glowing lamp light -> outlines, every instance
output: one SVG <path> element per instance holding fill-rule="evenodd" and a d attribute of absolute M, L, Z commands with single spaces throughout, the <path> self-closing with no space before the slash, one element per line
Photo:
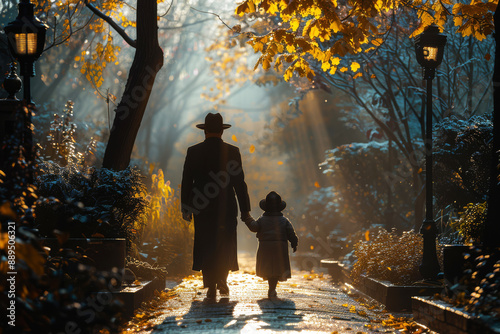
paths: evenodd
<path fill-rule="evenodd" d="M 8 46 L 13 57 L 18 60 L 21 67 L 21 75 L 23 76 L 24 92 L 24 99 L 32 104 L 29 78 L 35 76 L 34 66 L 34 62 L 39 58 L 42 53 L 44 48 L 47 25 L 40 21 L 34 14 L 34 5 L 27 0 L 20 0 L 18 7 L 18 15 L 16 19 L 3 28 L 7 36 Z"/>
<path fill-rule="evenodd" d="M 34 5 L 29 2 L 29 0 L 21 0 L 18 6 L 18 15 L 16 19 L 5 26 L 4 30 L 8 38 L 9 49 L 14 57 L 20 61 L 20 63 L 27 62 L 32 62 L 39 58 L 43 50 L 45 43 L 45 37 L 47 26 L 34 15 Z"/>
<path fill-rule="evenodd" d="M 23 56 L 32 56 L 36 55 L 37 51 L 37 35 L 39 34 L 33 33 L 28 33 L 26 34 L 15 34 L 15 41 L 17 54 Z"/>
<path fill-rule="evenodd" d="M 438 48 L 434 47 L 424 47 L 423 50 L 423 55 L 425 60 L 428 61 L 432 61 L 437 62 Z"/>
<path fill-rule="evenodd" d="M 439 33 L 439 28 L 433 24 L 426 28 L 424 32 L 417 37 L 415 41 L 415 48 L 417 61 L 425 69 L 424 79 L 431 79 L 434 77 L 435 69 L 439 66 L 442 61 L 444 53 L 444 48 L 446 44 L 447 38 L 445 35 Z"/>

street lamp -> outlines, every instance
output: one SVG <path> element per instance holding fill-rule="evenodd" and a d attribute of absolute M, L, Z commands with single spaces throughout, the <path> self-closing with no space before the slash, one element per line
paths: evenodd
<path fill-rule="evenodd" d="M 18 15 L 16 19 L 3 28 L 8 38 L 8 44 L 12 55 L 19 61 L 21 68 L 21 74 L 23 78 L 24 93 L 23 98 L 28 103 L 32 103 L 31 96 L 30 77 L 34 77 L 35 74 L 34 63 L 39 57 L 43 51 L 47 26 L 34 15 L 34 5 L 27 0 L 20 0 L 18 7 Z"/>
<path fill-rule="evenodd" d="M 435 280 L 440 270 L 436 252 L 436 238 L 438 231 L 433 216 L 432 166 L 433 166 L 432 151 L 432 80 L 435 75 L 435 70 L 440 64 L 443 58 L 444 48 L 447 39 L 445 35 L 439 33 L 439 28 L 434 24 L 426 28 L 423 33 L 416 38 L 415 45 L 416 57 L 418 62 L 423 68 L 423 79 L 427 81 L 426 108 L 426 136 L 425 143 L 426 165 L 426 214 L 425 219 L 421 227 L 420 232 L 423 236 L 423 256 L 422 263 L 419 268 L 422 277 L 427 280 Z"/>

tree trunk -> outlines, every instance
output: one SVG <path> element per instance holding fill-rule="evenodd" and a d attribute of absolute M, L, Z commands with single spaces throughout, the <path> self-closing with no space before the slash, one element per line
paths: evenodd
<path fill-rule="evenodd" d="M 103 167 L 116 170 L 122 170 L 127 168 L 138 131 L 149 99 L 156 75 L 163 65 L 163 52 L 158 43 L 157 8 L 157 2 L 149 0 L 137 0 L 137 48 L 122 98 L 115 111 L 115 116 L 110 134 L 103 161 Z"/>
<path fill-rule="evenodd" d="M 499 163 L 498 151 L 500 150 L 500 32 L 498 28 L 500 25 L 500 13 L 497 6 L 494 16 L 495 31 L 494 35 L 495 39 L 495 58 L 493 80 L 494 109 L 493 112 L 493 153 L 490 170 L 490 182 L 488 204 L 488 209 L 484 232 L 484 245 L 487 247 L 500 247 L 500 188 L 498 184 L 498 177 L 499 171 L 497 166 Z"/>

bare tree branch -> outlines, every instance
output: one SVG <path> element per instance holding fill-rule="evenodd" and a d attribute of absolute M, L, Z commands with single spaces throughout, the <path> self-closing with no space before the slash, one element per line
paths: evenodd
<path fill-rule="evenodd" d="M 186 23 L 178 26 L 166 27 L 159 27 L 159 30 L 170 30 L 179 29 L 194 25 L 202 23 L 207 21 L 210 19 L 204 19 L 204 20 L 192 22 L 190 23 Z"/>
<path fill-rule="evenodd" d="M 165 13 L 159 16 L 159 17 L 163 17 L 167 15 L 168 15 L 168 14 L 170 11 L 172 7 L 174 1 L 172 0 L 169 7 L 168 8 Z"/>
<path fill-rule="evenodd" d="M 215 16 L 229 29 L 235 32 L 239 33 L 225 23 L 219 15 L 215 13 L 206 11 L 199 10 L 195 8 L 190 6 L 191 9 L 201 13 L 210 14 Z"/>
<path fill-rule="evenodd" d="M 96 8 L 94 5 L 90 4 L 88 0 L 84 0 L 85 5 L 97 16 L 102 19 L 110 25 L 128 44 L 136 49 L 137 45 L 136 40 L 134 40 L 128 36 L 124 29 L 117 24 L 112 18 L 106 15 Z"/>

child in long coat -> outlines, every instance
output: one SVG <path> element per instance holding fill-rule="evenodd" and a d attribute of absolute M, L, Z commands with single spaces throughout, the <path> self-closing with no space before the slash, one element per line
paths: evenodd
<path fill-rule="evenodd" d="M 264 211 L 263 215 L 256 221 L 252 219 L 245 220 L 245 223 L 252 232 L 257 232 L 257 237 L 259 240 L 259 245 L 257 253 L 256 270 L 256 275 L 268 281 L 269 286 L 268 297 L 277 297 L 276 288 L 278 281 L 285 281 L 291 277 L 291 271 L 288 250 L 288 240 L 295 253 L 298 243 L 298 239 L 292 225 L 288 219 L 283 216 L 282 212 L 286 206 L 286 202 L 282 201 L 281 196 L 272 190 L 259 204 L 260 208 Z"/>

